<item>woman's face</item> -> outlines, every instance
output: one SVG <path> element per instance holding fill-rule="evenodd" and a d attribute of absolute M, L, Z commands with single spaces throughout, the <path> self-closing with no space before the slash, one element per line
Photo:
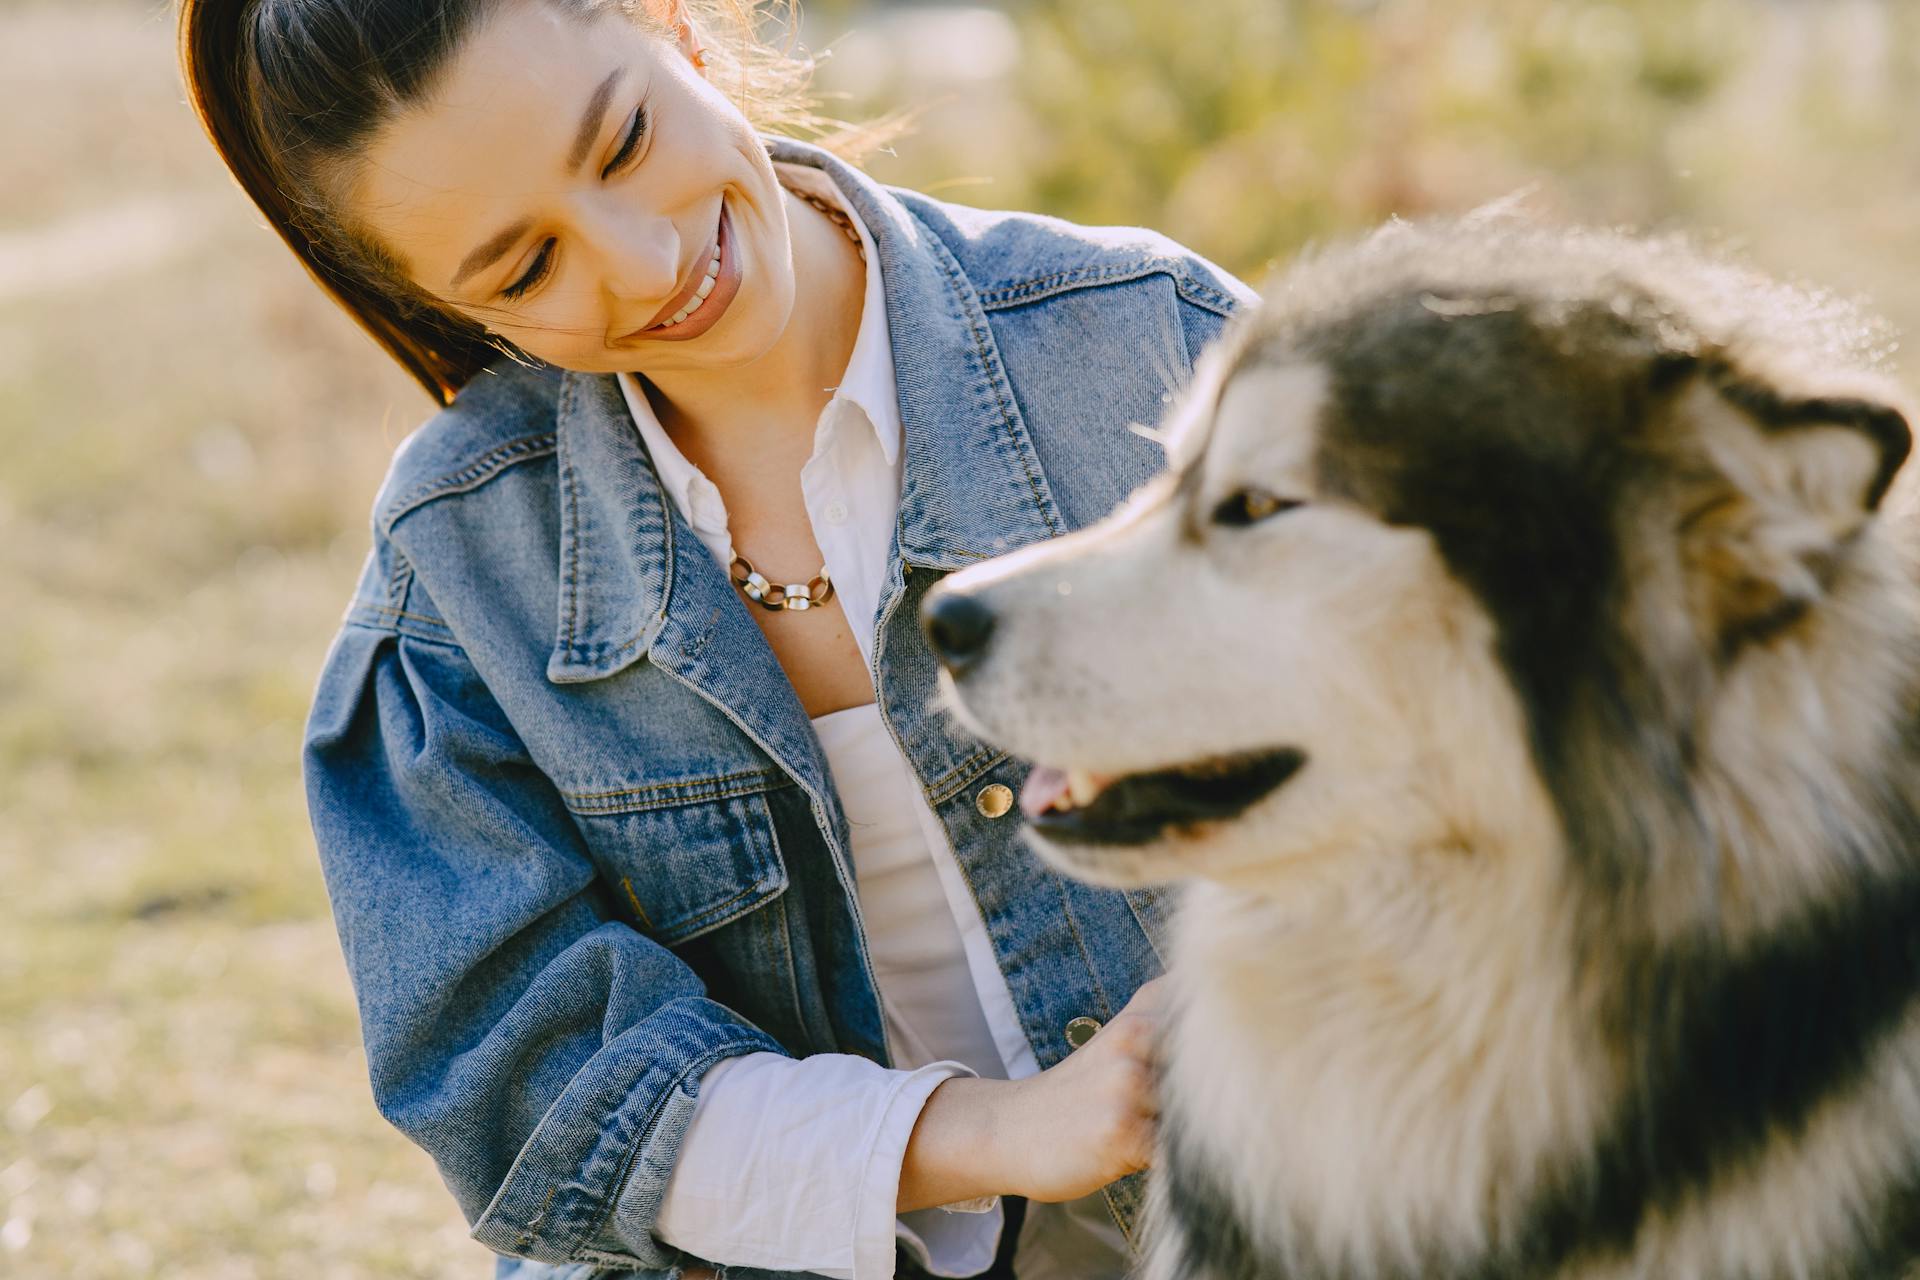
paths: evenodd
<path fill-rule="evenodd" d="M 745 365 L 773 347 L 793 312 L 794 272 L 784 197 L 765 149 L 744 116 L 691 64 L 692 36 L 676 45 L 640 29 L 615 11 L 585 19 L 538 0 L 505 0 L 466 38 L 427 100 L 404 109 L 380 130 L 355 167 L 348 214 L 395 252 L 414 282 L 449 308 L 480 322 L 539 360 L 585 372 L 690 370 Z"/>

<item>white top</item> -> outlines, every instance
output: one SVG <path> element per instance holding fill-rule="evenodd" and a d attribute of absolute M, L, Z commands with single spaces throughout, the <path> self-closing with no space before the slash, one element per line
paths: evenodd
<path fill-rule="evenodd" d="M 693 1117 L 657 1217 L 659 1238 L 715 1263 L 810 1272 L 846 1280 L 892 1280 L 896 1240 L 937 1276 L 970 1276 L 990 1265 L 1003 1221 L 997 1197 L 895 1216 L 905 1145 L 926 1098 L 940 1081 L 958 1074 L 1017 1079 L 1038 1071 L 976 907 L 941 826 L 875 706 L 868 703 L 812 719 L 848 820 L 856 886 L 896 1071 L 854 1055 L 820 1054 L 801 1059 L 760 1052 L 724 1059 L 704 1075 Z M 776 161 L 782 180 L 846 210 L 866 251 L 867 278 L 861 323 L 846 373 L 817 421 L 813 452 L 800 473 L 805 506 L 838 599 L 869 669 L 879 600 L 899 506 L 903 442 L 878 253 L 866 228 L 825 173 Z M 1129 1269 L 1124 1240 L 1098 1192 L 1067 1204 L 1030 1204 L 1016 1257 L 1021 1280 L 1119 1280 Z M 718 489 L 679 451 L 657 420 L 635 375 L 622 374 L 622 390 L 668 496 L 721 566 L 727 563 L 728 518 Z"/>

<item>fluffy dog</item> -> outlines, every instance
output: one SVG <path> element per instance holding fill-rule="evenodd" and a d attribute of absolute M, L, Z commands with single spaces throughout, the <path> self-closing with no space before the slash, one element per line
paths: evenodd
<path fill-rule="evenodd" d="M 1021 799 L 1037 851 L 1066 872 L 1110 886 L 1178 882 L 1145 1274 L 1153 1280 L 1853 1280 L 1901 1276 L 1920 1254 L 1920 630 L 1906 416 L 1879 373 L 1882 333 L 1836 301 L 1769 282 L 1676 242 L 1469 221 L 1393 228 L 1295 267 L 1205 355 L 1164 426 L 1169 467 L 1103 523 L 952 576 L 923 614 L 953 709 L 973 731 L 1036 764 Z"/>

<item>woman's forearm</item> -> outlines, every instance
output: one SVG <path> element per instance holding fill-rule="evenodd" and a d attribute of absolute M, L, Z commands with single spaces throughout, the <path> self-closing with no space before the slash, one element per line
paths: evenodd
<path fill-rule="evenodd" d="M 1009 1184 L 1000 1138 L 1018 1083 L 954 1076 L 935 1087 L 922 1108 L 910 1136 L 902 1162 L 896 1213 L 902 1213 L 997 1194 L 1017 1194 L 1019 1190 Z"/>

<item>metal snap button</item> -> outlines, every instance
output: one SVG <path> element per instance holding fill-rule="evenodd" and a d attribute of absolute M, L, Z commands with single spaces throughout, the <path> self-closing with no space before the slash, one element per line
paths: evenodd
<path fill-rule="evenodd" d="M 1011 811 L 1014 801 L 1014 794 L 1010 788 L 1003 784 L 995 783 L 982 788 L 976 798 L 976 807 L 981 814 L 989 818 L 998 818 Z"/>
<path fill-rule="evenodd" d="M 1064 1035 L 1071 1049 L 1077 1049 L 1090 1041 L 1103 1025 L 1097 1020 L 1090 1017 L 1080 1016 L 1069 1021 L 1064 1028 Z"/>

